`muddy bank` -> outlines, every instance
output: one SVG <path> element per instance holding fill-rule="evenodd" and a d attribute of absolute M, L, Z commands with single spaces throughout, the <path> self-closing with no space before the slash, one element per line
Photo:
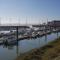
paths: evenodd
<path fill-rule="evenodd" d="M 16 60 L 53 60 L 57 57 L 60 56 L 60 38 L 56 39 L 55 41 L 48 43 L 49 44 L 45 46 L 38 49 L 34 49 L 24 54 L 17 57 Z"/>

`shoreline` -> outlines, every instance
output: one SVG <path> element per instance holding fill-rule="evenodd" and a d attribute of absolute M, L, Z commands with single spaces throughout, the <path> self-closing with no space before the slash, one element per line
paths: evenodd
<path fill-rule="evenodd" d="M 37 49 L 33 49 L 30 51 L 22 55 L 17 57 L 16 60 L 53 60 L 57 57 L 60 56 L 60 36 L 59 38 L 52 42 L 50 42 L 46 45 L 42 47 Z"/>

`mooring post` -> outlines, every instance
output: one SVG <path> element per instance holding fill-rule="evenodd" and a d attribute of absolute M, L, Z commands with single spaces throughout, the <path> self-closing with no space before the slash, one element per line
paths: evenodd
<path fill-rule="evenodd" d="M 47 35 L 47 29 L 45 25 L 45 35 Z"/>
<path fill-rule="evenodd" d="M 16 51 L 18 57 L 18 26 L 16 26 L 16 36 L 17 40 Z"/>
<path fill-rule="evenodd" d="M 52 32 L 51 25 L 49 31 Z"/>
<path fill-rule="evenodd" d="M 18 42 L 18 25 L 16 28 L 16 32 L 17 40 Z"/>

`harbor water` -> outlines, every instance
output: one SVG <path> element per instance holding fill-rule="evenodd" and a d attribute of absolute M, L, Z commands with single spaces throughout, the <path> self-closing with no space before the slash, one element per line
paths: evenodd
<path fill-rule="evenodd" d="M 0 45 L 0 60 L 15 60 L 17 56 L 27 52 L 35 48 L 39 48 L 47 44 L 49 44 L 47 43 L 53 41 L 60 36 L 60 32 L 56 33 L 52 33 L 45 36 L 33 39 L 25 39 L 17 42 L 19 43 L 15 45 L 8 45 L 10 46 L 4 45 Z"/>

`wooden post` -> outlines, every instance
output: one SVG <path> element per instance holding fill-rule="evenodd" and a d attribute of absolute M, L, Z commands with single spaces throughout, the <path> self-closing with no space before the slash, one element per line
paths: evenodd
<path fill-rule="evenodd" d="M 18 42 L 18 25 L 16 28 L 16 32 L 17 40 Z"/>
<path fill-rule="evenodd" d="M 50 27 L 50 32 L 51 30 L 51 25 Z"/>
<path fill-rule="evenodd" d="M 17 40 L 16 51 L 18 57 L 18 26 L 16 26 L 16 36 Z"/>
<path fill-rule="evenodd" d="M 16 26 L 16 34 L 17 44 L 17 48 L 18 46 L 18 26 Z"/>

